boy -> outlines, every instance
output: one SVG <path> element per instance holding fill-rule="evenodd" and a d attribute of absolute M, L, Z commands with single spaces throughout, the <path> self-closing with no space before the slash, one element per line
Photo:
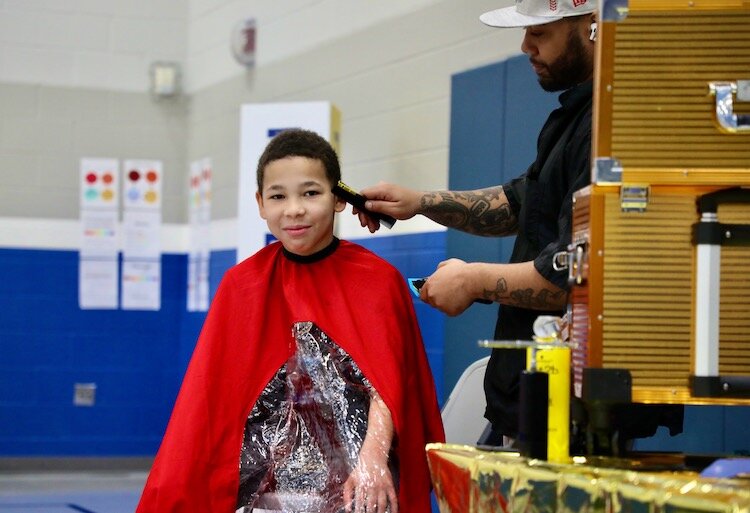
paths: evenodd
<path fill-rule="evenodd" d="M 257 171 L 259 211 L 277 241 L 226 272 L 214 299 L 178 397 L 167 431 L 137 509 L 138 513 L 204 512 L 216 513 L 276 511 L 322 513 L 348 511 L 430 513 L 430 484 L 424 449 L 425 443 L 444 439 L 434 387 L 408 290 L 397 270 L 362 247 L 333 237 L 334 214 L 343 210 L 346 204 L 331 192 L 341 175 L 336 154 L 324 138 L 306 130 L 288 130 L 274 137 L 260 158 Z"/>

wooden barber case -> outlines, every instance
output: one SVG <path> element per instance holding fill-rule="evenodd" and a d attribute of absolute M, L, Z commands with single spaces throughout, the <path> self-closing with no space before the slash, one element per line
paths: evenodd
<path fill-rule="evenodd" d="M 583 368 L 626 369 L 631 373 L 633 402 L 696 404 L 750 404 L 750 160 L 750 0 L 629 0 L 601 2 L 594 96 L 594 124 L 592 185 L 575 193 L 572 242 L 566 257 L 572 288 L 569 310 L 571 341 L 577 344 L 573 359 L 575 394 L 581 396 Z M 722 191 L 713 212 L 699 212 L 698 200 L 708 194 Z"/>

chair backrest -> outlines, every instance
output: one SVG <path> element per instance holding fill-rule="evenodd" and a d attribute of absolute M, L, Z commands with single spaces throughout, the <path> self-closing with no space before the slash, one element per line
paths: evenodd
<path fill-rule="evenodd" d="M 442 418 L 448 443 L 475 445 L 489 423 L 484 417 L 486 403 L 483 384 L 486 367 L 489 360 L 489 356 L 474 362 L 466 368 L 458 380 L 442 410 Z"/>

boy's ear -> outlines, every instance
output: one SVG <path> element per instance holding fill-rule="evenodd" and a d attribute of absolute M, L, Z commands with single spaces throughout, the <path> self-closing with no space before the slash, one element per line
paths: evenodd
<path fill-rule="evenodd" d="M 257 201 L 260 215 L 261 218 L 265 220 L 266 218 L 262 196 L 260 192 L 261 191 L 256 191 L 255 195 L 256 201 Z"/>
<path fill-rule="evenodd" d="M 341 212 L 345 209 L 346 205 L 346 201 L 345 201 L 339 197 L 340 196 L 335 195 L 335 212 L 339 213 Z"/>

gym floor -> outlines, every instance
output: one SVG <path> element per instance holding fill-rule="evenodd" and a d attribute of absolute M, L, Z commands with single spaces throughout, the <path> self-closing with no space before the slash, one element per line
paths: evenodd
<path fill-rule="evenodd" d="M 134 512 L 147 476 L 147 471 L 137 470 L 35 471 L 14 471 L 2 470 L 0 474 L 0 513 L 130 513 Z"/>

